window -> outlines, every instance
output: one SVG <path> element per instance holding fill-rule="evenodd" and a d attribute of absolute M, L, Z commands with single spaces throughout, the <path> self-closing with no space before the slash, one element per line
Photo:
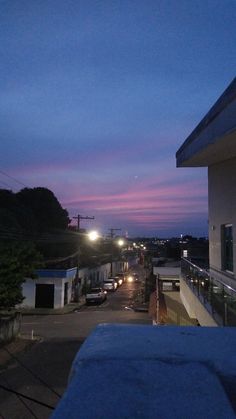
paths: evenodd
<path fill-rule="evenodd" d="M 223 270 L 233 272 L 233 228 L 232 224 L 227 224 L 222 226 L 222 268 Z"/>

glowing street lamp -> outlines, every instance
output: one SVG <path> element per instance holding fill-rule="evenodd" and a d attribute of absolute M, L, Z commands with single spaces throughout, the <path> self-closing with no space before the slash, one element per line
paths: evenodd
<path fill-rule="evenodd" d="M 119 239 L 118 242 L 117 242 L 120 247 L 124 245 L 124 240 L 123 239 Z"/>
<path fill-rule="evenodd" d="M 97 240 L 99 236 L 97 232 L 98 231 L 92 231 L 88 233 L 88 236 L 89 240 L 94 241 L 96 241 Z"/>

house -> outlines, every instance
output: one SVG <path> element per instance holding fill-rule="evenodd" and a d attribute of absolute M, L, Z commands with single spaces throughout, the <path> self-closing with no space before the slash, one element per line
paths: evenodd
<path fill-rule="evenodd" d="M 24 298 L 23 303 L 18 307 L 27 309 L 30 308 L 51 308 L 56 309 L 64 307 L 67 303 L 71 301 L 72 287 L 72 283 L 76 276 L 77 268 L 75 267 L 71 269 L 46 269 L 38 270 L 36 279 L 27 278 L 22 287 L 22 291 Z"/>
<path fill-rule="evenodd" d="M 209 271 L 205 271 L 183 258 L 182 271 L 182 280 L 180 286 L 181 298 L 190 316 L 196 317 L 201 325 L 236 325 L 236 78 L 235 78 L 176 153 L 177 167 L 208 167 L 209 213 Z"/>
<path fill-rule="evenodd" d="M 25 282 L 22 285 L 22 291 L 24 298 L 23 302 L 17 307 L 24 309 L 44 308 L 55 309 L 61 309 L 69 303 L 78 300 L 88 287 L 95 286 L 102 286 L 104 279 L 108 278 L 111 268 L 111 263 L 99 264 L 95 266 L 82 267 L 78 269 L 78 276 L 77 273 L 77 266 L 70 269 L 45 269 L 37 270 L 37 279 L 26 278 Z M 114 274 L 118 272 L 127 270 L 130 263 L 118 260 L 113 262 L 113 270 Z"/>

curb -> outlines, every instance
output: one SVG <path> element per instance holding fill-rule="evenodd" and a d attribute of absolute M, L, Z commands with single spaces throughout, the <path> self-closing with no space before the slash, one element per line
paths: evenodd
<path fill-rule="evenodd" d="M 144 307 L 134 307 L 133 310 L 137 312 L 148 312 L 148 308 Z"/>
<path fill-rule="evenodd" d="M 17 310 L 23 315 L 21 316 L 34 315 L 56 315 L 69 314 L 75 311 L 76 310 L 78 310 L 85 305 L 85 300 L 84 302 L 80 302 L 76 304 L 70 304 L 60 309 L 48 309 L 44 308 L 28 309 L 23 309 Z"/>

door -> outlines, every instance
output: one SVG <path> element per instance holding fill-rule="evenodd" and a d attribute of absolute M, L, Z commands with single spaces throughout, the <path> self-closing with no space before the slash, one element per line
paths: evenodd
<path fill-rule="evenodd" d="M 36 289 L 35 304 L 35 308 L 54 308 L 54 284 L 36 284 Z"/>
<path fill-rule="evenodd" d="M 65 306 L 68 302 L 68 283 L 67 281 L 64 285 L 64 304 Z"/>

